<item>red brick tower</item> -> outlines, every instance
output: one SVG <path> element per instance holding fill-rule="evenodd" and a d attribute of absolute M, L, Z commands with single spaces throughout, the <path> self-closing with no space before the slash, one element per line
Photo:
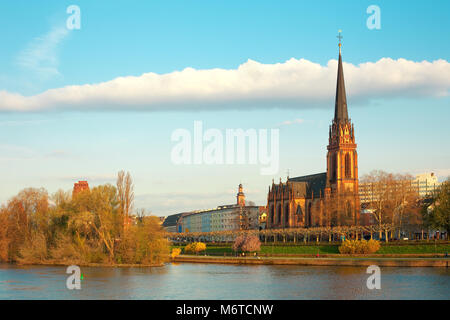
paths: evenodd
<path fill-rule="evenodd" d="M 73 190 L 72 197 L 74 197 L 81 192 L 85 190 L 89 190 L 89 186 L 87 181 L 80 181 L 74 184 Z"/>

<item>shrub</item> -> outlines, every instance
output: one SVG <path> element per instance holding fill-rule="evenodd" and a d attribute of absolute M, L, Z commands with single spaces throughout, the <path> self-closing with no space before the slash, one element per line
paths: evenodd
<path fill-rule="evenodd" d="M 171 253 L 171 257 L 174 258 L 178 256 L 181 252 L 181 249 L 179 248 L 173 248 Z"/>
<path fill-rule="evenodd" d="M 339 252 L 342 254 L 368 254 L 377 252 L 380 248 L 380 244 L 379 241 L 373 240 L 365 241 L 367 240 L 360 240 L 362 241 L 354 240 L 345 240 L 341 245 L 339 248 Z"/>
<path fill-rule="evenodd" d="M 371 240 L 367 241 L 367 248 L 368 246 L 369 253 L 376 253 L 380 248 L 380 242 L 376 240 L 370 239 Z"/>
<path fill-rule="evenodd" d="M 249 234 L 250 235 L 246 234 L 245 235 L 241 235 L 236 238 L 234 243 L 233 246 L 233 250 L 235 251 L 250 252 L 255 252 L 260 251 L 261 244 L 258 236 Z"/>
<path fill-rule="evenodd" d="M 201 242 L 193 242 L 193 243 L 186 245 L 184 249 L 184 252 L 189 253 L 198 253 L 206 250 L 206 244 Z"/>

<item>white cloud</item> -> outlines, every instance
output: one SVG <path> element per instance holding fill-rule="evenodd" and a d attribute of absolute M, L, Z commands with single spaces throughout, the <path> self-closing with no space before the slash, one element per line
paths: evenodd
<path fill-rule="evenodd" d="M 333 102 L 335 92 L 337 68 L 337 60 L 330 60 L 325 67 L 304 59 L 297 60 L 293 58 L 283 63 L 265 64 L 250 60 L 235 69 L 228 70 L 222 69 L 197 70 L 190 68 L 166 74 L 146 73 L 139 76 L 120 77 L 103 83 L 68 86 L 49 90 L 37 95 L 27 96 L 0 90 L 0 110 L 9 111 L 34 111 L 54 109 L 74 109 L 79 110 L 104 109 L 181 110 L 239 108 L 266 108 L 270 107 L 291 108 L 308 108 L 327 105 Z M 445 60 L 415 62 L 403 59 L 383 58 L 376 62 L 369 62 L 356 65 L 344 63 L 345 80 L 349 103 L 358 100 L 369 100 L 382 98 L 411 97 L 441 97 L 450 95 L 450 63 Z"/>
<path fill-rule="evenodd" d="M 17 64 L 24 69 L 32 72 L 37 75 L 40 79 L 45 80 L 60 75 L 58 68 L 59 64 L 58 49 L 59 44 L 66 38 L 69 33 L 68 29 L 64 27 L 55 27 L 47 33 L 41 36 L 34 38 L 27 46 L 24 50 L 20 52 L 16 60 Z"/>
<path fill-rule="evenodd" d="M 292 120 L 288 120 L 284 121 L 278 125 L 282 126 L 286 126 L 296 124 L 300 124 L 304 123 L 305 120 L 303 119 L 296 119 Z"/>

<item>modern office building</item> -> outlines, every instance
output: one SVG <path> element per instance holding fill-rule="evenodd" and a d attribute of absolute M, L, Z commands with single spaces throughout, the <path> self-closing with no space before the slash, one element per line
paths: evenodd
<path fill-rule="evenodd" d="M 414 182 L 417 186 L 420 198 L 424 198 L 428 196 L 429 196 L 439 188 L 440 184 L 438 181 L 437 176 L 432 172 L 430 173 L 425 173 L 417 175 L 415 180 L 414 181 Z"/>

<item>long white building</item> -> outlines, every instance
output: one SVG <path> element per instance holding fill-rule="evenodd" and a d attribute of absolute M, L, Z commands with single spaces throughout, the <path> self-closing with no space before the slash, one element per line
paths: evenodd
<path fill-rule="evenodd" d="M 178 226 L 177 230 L 184 233 L 195 232 L 234 231 L 232 230 L 251 229 L 258 229 L 259 225 L 259 217 L 260 207 L 256 206 L 247 206 L 245 202 L 245 196 L 243 192 L 242 184 L 240 184 L 236 204 L 224 205 L 213 209 L 199 210 L 183 213 L 178 220 Z"/>

